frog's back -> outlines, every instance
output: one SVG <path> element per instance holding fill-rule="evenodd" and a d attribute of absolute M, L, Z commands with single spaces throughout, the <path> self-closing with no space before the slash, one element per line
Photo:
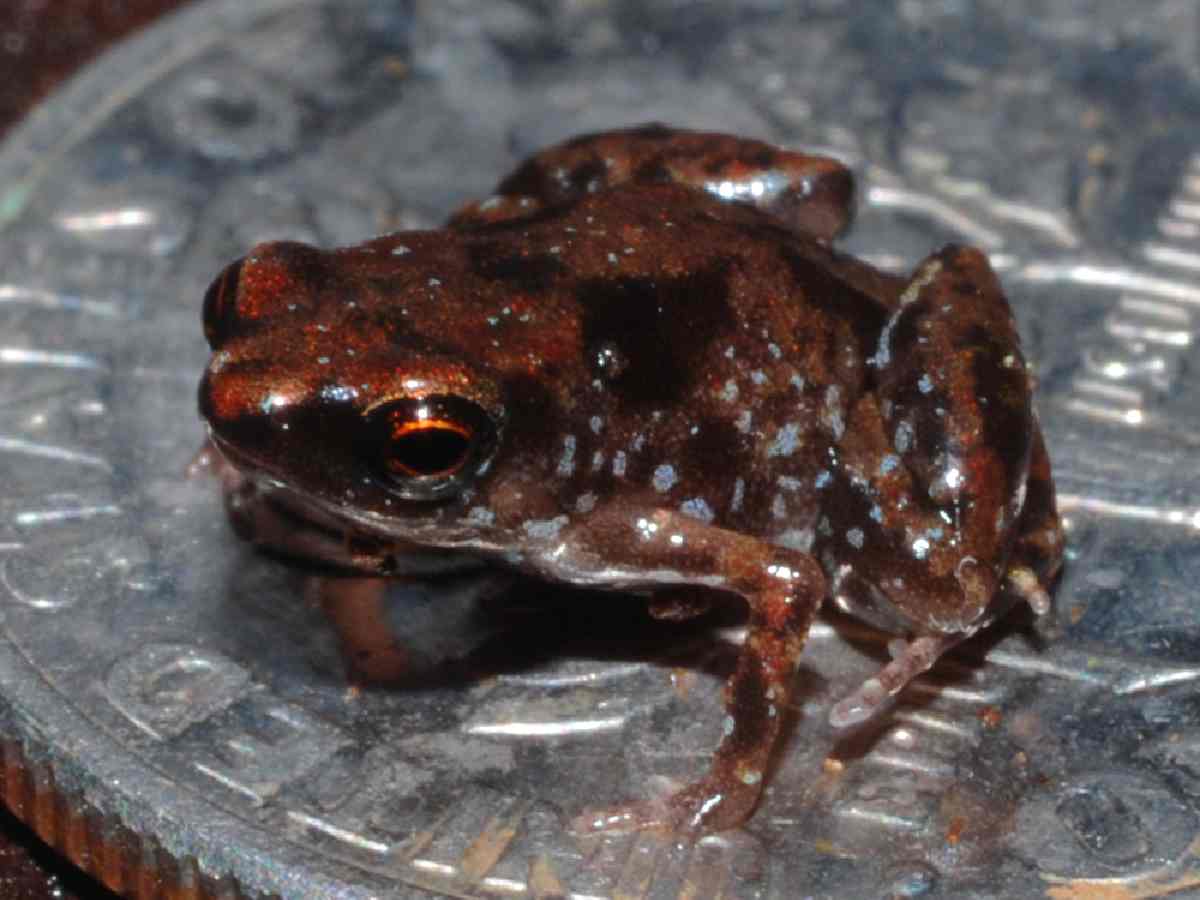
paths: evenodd
<path fill-rule="evenodd" d="M 512 439 L 508 452 L 525 457 L 530 466 L 547 459 L 545 477 L 562 497 L 585 505 L 623 490 L 653 492 L 663 504 L 740 531 L 777 532 L 798 545 L 811 525 L 811 490 L 829 464 L 828 449 L 840 437 L 851 404 L 869 376 L 867 363 L 897 292 L 896 282 L 747 206 L 720 201 L 692 188 L 666 184 L 621 186 L 520 220 L 463 232 L 461 251 L 468 261 L 473 283 L 451 293 L 454 303 L 476 307 L 455 314 L 456 322 L 475 320 L 481 333 L 464 338 L 507 383 Z"/>

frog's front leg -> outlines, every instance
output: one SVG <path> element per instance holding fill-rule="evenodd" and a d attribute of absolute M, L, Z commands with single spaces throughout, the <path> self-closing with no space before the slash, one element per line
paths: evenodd
<path fill-rule="evenodd" d="M 884 330 L 874 358 L 875 387 L 856 404 L 838 448 L 815 551 L 833 577 L 830 591 L 838 605 L 862 616 L 914 632 L 915 638 L 899 646 L 893 661 L 831 712 L 832 723 L 844 727 L 864 720 L 946 651 L 1023 598 L 1036 608 L 1046 605 L 1044 583 L 1058 565 L 1029 564 L 1036 556 L 1022 547 L 1031 524 L 1026 498 L 1034 503 L 1037 521 L 1057 523 L 1052 494 L 1040 488 L 1049 482 L 1048 467 L 1031 407 L 1029 382 L 1011 312 L 984 255 L 974 249 L 949 247 L 929 258 L 918 270 Z M 1029 491 L 1031 459 L 1046 472 Z"/>
<path fill-rule="evenodd" d="M 736 593 L 745 599 L 749 608 L 749 630 L 734 671 L 726 686 L 724 732 L 708 774 L 664 800 L 636 802 L 610 809 L 586 812 L 573 822 L 575 831 L 622 830 L 655 827 L 684 832 L 721 830 L 737 826 L 749 816 L 758 800 L 767 766 L 792 690 L 795 671 L 809 628 L 825 592 L 825 578 L 815 560 L 806 554 L 774 546 L 757 539 L 718 528 L 670 510 L 656 510 L 643 515 L 624 508 L 599 509 L 570 533 L 550 562 L 557 576 L 568 576 L 582 567 L 603 569 L 618 583 L 646 587 L 646 572 L 656 573 L 654 583 L 672 587 L 690 584 Z M 632 546 L 634 554 L 608 564 L 606 548 Z M 627 583 L 620 574 L 626 566 L 630 574 Z"/>

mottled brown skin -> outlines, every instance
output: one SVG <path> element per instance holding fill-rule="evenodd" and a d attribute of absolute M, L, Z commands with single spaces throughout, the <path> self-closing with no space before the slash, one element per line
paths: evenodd
<path fill-rule="evenodd" d="M 533 157 L 502 182 L 497 196 L 459 211 L 444 230 L 390 234 L 357 247 L 325 251 L 293 243 L 262 244 L 219 276 L 205 300 L 205 330 L 214 353 L 200 387 L 200 408 L 221 455 L 231 512 L 245 535 L 272 548 L 354 569 L 376 581 L 471 565 L 497 565 L 576 585 L 664 592 L 652 609 L 672 618 L 703 609 L 715 591 L 741 596 L 749 607 L 749 634 L 726 690 L 727 727 L 707 775 L 664 801 L 637 803 L 577 819 L 578 829 L 661 826 L 685 832 L 730 828 L 744 821 L 756 804 L 807 631 L 822 600 L 909 637 L 891 663 L 833 710 L 836 726 L 861 722 L 946 650 L 1025 599 L 1041 611 L 1063 550 L 1048 461 L 1030 403 L 1030 385 L 1010 310 L 983 253 L 951 245 L 928 258 L 907 282 L 835 252 L 828 242 L 850 215 L 851 175 L 836 162 L 733 137 L 650 127 L 578 138 Z"/>

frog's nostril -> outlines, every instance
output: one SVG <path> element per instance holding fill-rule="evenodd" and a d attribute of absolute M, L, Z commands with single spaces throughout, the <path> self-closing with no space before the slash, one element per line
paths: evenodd
<path fill-rule="evenodd" d="M 217 350 L 228 336 L 235 316 L 239 280 L 244 260 L 239 259 L 226 267 L 211 284 L 205 295 L 203 305 L 203 323 L 205 335 L 212 349 Z"/>

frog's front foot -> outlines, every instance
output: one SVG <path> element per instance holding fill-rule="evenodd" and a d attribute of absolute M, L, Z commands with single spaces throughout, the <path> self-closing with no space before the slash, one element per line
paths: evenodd
<path fill-rule="evenodd" d="M 752 783 L 731 782 L 711 775 L 673 793 L 614 806 L 587 809 L 570 822 L 570 832 L 578 835 L 649 830 L 664 831 L 676 836 L 698 835 L 735 828 L 749 817 L 758 801 L 761 784 L 756 780 Z"/>

